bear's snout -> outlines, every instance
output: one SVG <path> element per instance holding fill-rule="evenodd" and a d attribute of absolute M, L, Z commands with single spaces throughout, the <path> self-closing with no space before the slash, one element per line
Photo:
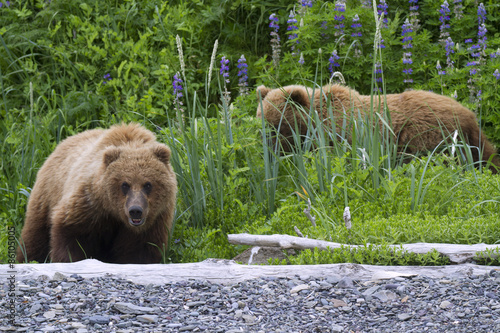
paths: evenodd
<path fill-rule="evenodd" d="M 148 203 L 146 198 L 143 194 L 139 192 L 131 191 L 131 193 L 128 193 L 128 196 L 126 205 L 125 210 L 128 216 L 128 220 L 131 225 L 137 227 L 135 226 L 140 226 L 144 224 L 146 220 Z"/>
<path fill-rule="evenodd" d="M 143 211 L 141 207 L 139 206 L 133 206 L 129 208 L 129 215 L 133 225 L 137 225 L 137 223 L 142 224 L 142 217 Z"/>

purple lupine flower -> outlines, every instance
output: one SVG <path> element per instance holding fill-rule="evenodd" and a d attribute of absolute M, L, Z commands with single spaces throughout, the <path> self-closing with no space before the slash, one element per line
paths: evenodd
<path fill-rule="evenodd" d="M 490 58 L 493 59 L 499 57 L 500 57 L 500 48 L 498 49 L 496 50 L 498 51 L 493 52 L 490 54 Z"/>
<path fill-rule="evenodd" d="M 498 69 L 496 69 L 493 74 L 493 76 L 497 79 L 495 80 L 500 80 L 500 73 Z"/>
<path fill-rule="evenodd" d="M 273 29 L 274 29 L 275 32 L 278 32 L 279 28 L 278 20 L 279 22 L 279 20 L 275 13 L 274 13 L 270 15 L 269 20 L 270 20 L 269 27 Z"/>
<path fill-rule="evenodd" d="M 278 18 L 275 13 L 271 14 L 269 18 L 270 22 L 269 26 L 273 29 L 270 34 L 271 36 L 271 44 L 273 56 L 272 55 L 274 67 L 277 69 L 278 68 L 281 49 L 280 48 L 280 38 L 278 33 L 279 29 Z"/>
<path fill-rule="evenodd" d="M 110 74 L 108 73 L 109 74 L 105 74 L 103 78 L 103 84 L 107 84 L 112 79 Z"/>
<path fill-rule="evenodd" d="M 485 23 L 486 17 L 486 11 L 484 6 L 483 3 L 480 3 L 478 7 L 477 13 L 478 17 L 478 23 L 479 25 L 483 23 Z"/>
<path fill-rule="evenodd" d="M 387 10 L 388 6 L 385 0 L 380 0 L 380 2 L 377 6 L 378 10 L 377 11 L 380 18 L 383 12 L 384 17 L 383 20 L 384 24 L 384 28 L 386 28 L 388 27 L 387 22 L 388 24 L 387 14 L 388 16 Z"/>
<path fill-rule="evenodd" d="M 229 83 L 229 60 L 224 56 L 223 56 L 220 63 L 221 63 L 220 73 L 223 77 L 226 83 Z"/>
<path fill-rule="evenodd" d="M 247 95 L 248 93 L 248 81 L 247 83 L 248 78 L 248 74 L 247 70 L 248 66 L 245 59 L 244 55 L 241 55 L 240 59 L 238 61 L 238 65 L 237 63 L 239 81 L 238 85 L 240 88 L 240 95 Z"/>
<path fill-rule="evenodd" d="M 446 22 L 450 20 L 450 18 L 448 14 L 450 12 L 448 2 L 445 0 L 441 6 L 440 5 L 439 13 L 442 15 L 438 18 L 441 23 L 440 28 L 440 38 L 441 40 L 445 40 L 445 38 L 449 36 L 449 32 L 446 30 L 450 28 L 450 25 Z"/>
<path fill-rule="evenodd" d="M 455 0 L 453 1 L 454 5 L 454 11 L 453 9 L 456 19 L 459 20 L 463 17 L 463 9 L 462 0 Z"/>
<path fill-rule="evenodd" d="M 335 31 L 334 35 L 338 38 L 340 38 L 344 33 L 345 24 L 344 23 L 345 17 L 343 13 L 345 12 L 345 0 L 337 0 L 335 4 L 335 7 L 334 11 L 339 13 L 340 14 L 335 13 L 334 18 L 334 20 L 338 23 L 334 25 Z M 338 44 L 341 46 L 345 44 L 343 40 Z"/>
<path fill-rule="evenodd" d="M 439 61 L 437 61 L 436 70 L 437 68 L 438 74 L 439 75 L 445 75 L 446 73 L 446 71 L 442 70 L 442 68 Z"/>
<path fill-rule="evenodd" d="M 451 58 L 450 54 L 454 53 L 454 48 L 455 44 L 452 40 L 450 36 L 446 40 L 445 47 L 447 59 L 447 67 L 448 71 L 452 70 L 454 67 L 454 62 Z"/>
<path fill-rule="evenodd" d="M 334 50 L 332 53 L 331 57 L 329 59 L 329 70 L 332 75 L 335 71 L 336 71 L 334 67 L 340 67 L 340 65 L 338 62 L 338 61 L 340 58 L 337 53 L 337 50 Z"/>
<path fill-rule="evenodd" d="M 301 66 L 302 65 L 305 63 L 303 55 L 303 53 L 300 53 L 300 56 L 298 62 Z"/>
<path fill-rule="evenodd" d="M 182 105 L 182 101 L 178 100 L 183 97 L 183 93 L 182 92 L 183 88 L 182 86 L 183 82 L 181 78 L 180 79 L 180 74 L 178 71 L 174 76 L 173 85 L 175 99 L 174 97 L 174 103 L 177 102 L 180 104 L 178 105 Z"/>
<path fill-rule="evenodd" d="M 418 16 L 419 16 L 418 9 L 419 9 L 418 0 L 409 0 L 410 8 L 409 7 L 410 12 L 409 14 L 410 22 L 412 26 L 412 30 L 416 32 L 420 26 Z"/>
<path fill-rule="evenodd" d="M 362 33 L 358 30 L 362 28 L 362 24 L 360 23 L 359 22 L 359 17 L 357 13 L 353 18 L 353 23 L 351 26 L 352 29 L 353 27 L 354 32 L 351 33 L 351 36 L 354 37 L 362 37 Z"/>
<path fill-rule="evenodd" d="M 370 0 L 362 0 L 361 3 L 362 7 L 371 9 L 372 7 L 372 1 Z"/>
<path fill-rule="evenodd" d="M 313 1 L 311 0 L 301 0 L 301 3 L 303 7 L 310 7 L 310 9 L 313 5 Z"/>
<path fill-rule="evenodd" d="M 362 27 L 362 25 L 359 21 L 359 17 L 357 13 L 353 18 L 353 23 L 350 27 L 354 30 L 353 31 L 350 35 L 354 38 L 355 44 L 354 53 L 354 57 L 358 58 L 361 56 L 362 52 L 358 40 L 357 42 L 357 37 L 362 37 L 362 35 L 361 31 L 359 31 Z"/>
<path fill-rule="evenodd" d="M 287 22 L 288 26 L 287 31 L 288 31 L 292 32 L 288 35 L 288 39 L 293 42 L 294 42 L 291 47 L 293 57 L 294 56 L 295 56 L 301 51 L 297 49 L 295 44 L 299 44 L 298 34 L 297 33 L 298 27 L 296 26 L 297 22 L 297 19 L 295 19 L 295 16 L 292 10 L 290 13 L 289 18 Z"/>
<path fill-rule="evenodd" d="M 321 36 L 326 39 L 328 39 L 328 37 L 324 31 L 328 30 L 328 28 L 327 21 L 322 21 L 322 22 L 321 26 L 322 30 Z"/>
<path fill-rule="evenodd" d="M 224 91 L 222 92 L 223 106 L 225 101 L 225 105 L 229 106 L 231 97 L 230 98 L 230 93 L 227 88 L 227 84 L 231 83 L 230 82 L 229 77 L 229 59 L 228 59 L 224 56 L 223 56 L 220 63 L 221 65 L 220 69 L 220 73 L 223 77 L 224 87 Z"/>
<path fill-rule="evenodd" d="M 178 71 L 174 76 L 173 82 L 174 98 L 173 105 L 174 103 L 174 109 L 176 112 L 180 112 L 181 120 L 182 118 L 182 123 L 184 123 L 184 111 L 182 107 L 183 103 L 181 99 L 183 97 L 183 93 L 182 92 L 183 88 L 182 86 L 183 82 L 181 78 L 180 79 L 180 74 Z"/>
<path fill-rule="evenodd" d="M 382 68 L 382 64 L 380 62 L 376 62 L 375 65 L 375 71 L 374 71 L 376 79 L 375 78 L 376 82 L 381 82 L 383 81 L 382 76 L 383 72 Z M 378 90 L 376 86 L 375 89 L 374 87 L 375 91 L 379 91 L 381 92 L 382 90 L 379 86 Z"/>
<path fill-rule="evenodd" d="M 408 18 L 407 18 L 404 23 L 402 27 L 402 40 L 404 52 L 403 53 L 403 58 L 402 60 L 405 67 L 402 72 L 407 75 L 403 82 L 409 84 L 413 83 L 413 79 L 410 78 L 409 75 L 414 74 L 411 67 L 412 61 L 412 53 L 409 51 L 412 47 L 411 41 L 413 40 L 412 35 L 412 31 L 413 33 L 412 27 L 413 27 Z"/>

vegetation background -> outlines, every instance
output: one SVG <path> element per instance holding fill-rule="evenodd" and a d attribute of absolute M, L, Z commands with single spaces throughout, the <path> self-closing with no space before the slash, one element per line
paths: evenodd
<path fill-rule="evenodd" d="M 172 162 L 179 179 L 179 198 L 172 240 L 164 252 L 164 262 L 195 262 L 210 257 L 231 258 L 243 249 L 227 244 L 227 233 L 294 234 L 294 225 L 309 237 L 348 243 L 382 245 L 355 253 L 343 250 L 329 254 L 306 251 L 293 262 L 306 263 L 345 261 L 402 264 L 436 264 L 444 261 L 434 254 L 418 257 L 392 254 L 383 246 L 407 242 L 496 243 L 500 242 L 499 213 L 500 184 L 497 176 L 470 163 L 470 147 L 459 143 L 452 147 L 444 145 L 429 155 L 417 157 L 406 165 L 396 156 L 391 141 L 359 122 L 353 145 L 339 141 L 333 149 L 325 149 L 325 134 L 311 129 L 311 141 L 304 142 L 304 148 L 284 156 L 273 154 L 268 142 L 268 127 L 254 117 L 258 101 L 253 90 L 260 83 L 272 88 L 296 83 L 318 88 L 330 81 L 333 72 L 341 72 L 347 84 L 364 94 L 396 93 L 409 89 L 425 89 L 452 96 L 475 112 L 486 135 L 500 145 L 500 106 L 499 91 L 500 49 L 500 4 L 495 1 L 456 0 L 451 3 L 430 0 L 390 1 L 225 1 L 217 0 L 171 1 L 48 0 L 0 1 L 0 139 L 1 149 L 0 200 L 0 262 L 7 262 L 7 226 L 14 226 L 20 235 L 27 201 L 37 173 L 44 160 L 64 137 L 95 127 L 108 127 L 114 123 L 134 121 L 144 124 L 173 149 Z M 352 230 L 345 229 L 342 217 L 346 205 L 351 208 Z M 313 227 L 303 211 L 311 200 L 311 212 L 316 218 L 317 227 Z M 458 149 L 456 155 L 441 155 L 441 151 Z M 308 149 L 315 140 L 317 149 Z"/>

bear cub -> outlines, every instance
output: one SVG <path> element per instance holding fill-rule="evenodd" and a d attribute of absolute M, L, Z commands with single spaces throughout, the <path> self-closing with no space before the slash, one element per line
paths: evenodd
<path fill-rule="evenodd" d="M 40 169 L 28 202 L 26 217 L 16 257 L 19 262 L 32 261 L 73 262 L 89 258 L 112 263 L 160 263 L 161 251 L 166 247 L 173 220 L 176 201 L 177 183 L 175 174 L 170 163 L 170 149 L 165 145 L 157 142 L 153 133 L 138 124 L 113 125 L 110 129 L 99 129 L 89 130 L 68 138 L 61 142 Z"/>

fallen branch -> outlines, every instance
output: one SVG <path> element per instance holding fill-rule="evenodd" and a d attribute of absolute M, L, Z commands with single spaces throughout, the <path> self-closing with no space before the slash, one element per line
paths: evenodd
<path fill-rule="evenodd" d="M 278 247 L 286 249 L 295 249 L 300 250 L 317 248 L 321 250 L 341 248 L 342 247 L 356 249 L 360 247 L 364 247 L 364 245 L 350 245 L 313 239 L 296 237 L 287 235 L 262 235 L 240 234 L 228 234 L 229 243 L 239 245 Z M 472 245 L 452 244 L 430 243 L 414 243 L 413 244 L 391 245 L 388 246 L 397 249 L 402 248 L 407 251 L 419 254 L 424 254 L 429 252 L 435 250 L 444 256 L 448 257 L 453 264 L 460 264 L 473 261 L 476 257 L 476 252 L 500 248 L 500 245 L 476 244 Z"/>

